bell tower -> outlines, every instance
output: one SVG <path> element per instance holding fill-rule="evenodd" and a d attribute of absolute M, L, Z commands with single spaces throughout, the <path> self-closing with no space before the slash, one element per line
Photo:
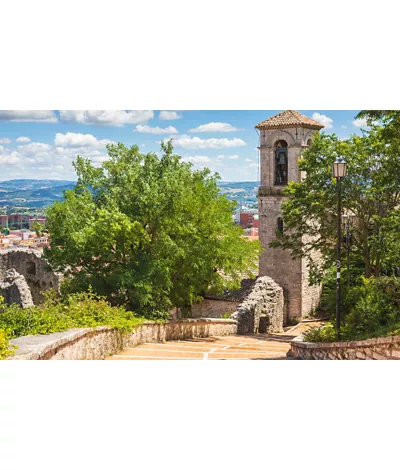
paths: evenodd
<path fill-rule="evenodd" d="M 260 276 L 269 276 L 284 289 L 284 323 L 292 323 L 300 319 L 318 305 L 320 290 L 319 286 L 308 286 L 308 271 L 305 261 L 301 259 L 293 259 L 289 251 L 269 247 L 270 242 L 276 238 L 277 230 L 283 232 L 285 227 L 281 209 L 282 203 L 288 198 L 283 195 L 283 190 L 289 181 L 300 182 L 303 176 L 298 167 L 298 161 L 301 157 L 302 151 L 308 147 L 314 134 L 325 126 L 295 111 L 285 111 L 260 123 L 256 127 L 259 131 L 260 169 L 260 186 L 258 196 L 259 228 L 259 236 L 263 251 L 260 257 L 259 266 Z"/>

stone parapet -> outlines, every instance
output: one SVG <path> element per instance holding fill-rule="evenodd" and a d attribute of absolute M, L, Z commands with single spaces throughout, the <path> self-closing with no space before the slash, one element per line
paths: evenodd
<path fill-rule="evenodd" d="M 302 335 L 291 341 L 291 348 L 289 354 L 292 357 L 300 359 L 329 360 L 395 360 L 400 359 L 400 336 L 394 336 L 372 339 L 361 341 L 322 343 L 317 343 L 303 342 Z"/>
<path fill-rule="evenodd" d="M 53 333 L 48 335 L 30 335 L 10 340 L 10 347 L 16 346 L 15 354 L 7 359 L 12 360 L 54 360 L 81 360 L 85 359 L 94 360 L 103 359 L 124 349 L 129 348 L 145 343 L 153 343 L 171 340 L 182 340 L 199 337 L 224 336 L 237 334 L 237 322 L 230 319 L 211 319 L 202 318 L 198 319 L 189 319 L 181 321 L 171 321 L 163 323 L 151 322 L 144 322 L 136 329 L 129 333 L 123 333 L 110 327 L 84 328 L 71 329 L 64 332 Z"/>

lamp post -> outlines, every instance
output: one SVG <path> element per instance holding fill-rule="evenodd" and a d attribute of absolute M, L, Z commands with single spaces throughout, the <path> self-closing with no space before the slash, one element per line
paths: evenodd
<path fill-rule="evenodd" d="M 356 214 L 350 212 L 346 214 L 342 214 L 345 220 L 345 229 L 346 233 L 343 239 L 345 243 L 347 250 L 347 285 L 350 286 L 350 255 L 351 247 L 353 239 L 353 236 L 351 232 L 352 223 L 351 219 L 356 216 L 354 215 Z"/>
<path fill-rule="evenodd" d="M 341 179 L 346 176 L 347 163 L 341 158 L 343 157 L 338 157 L 336 161 L 332 164 L 332 174 L 335 179 L 336 177 L 337 201 L 337 260 L 336 267 L 337 265 L 336 288 L 336 331 L 337 339 L 340 339 L 340 281 L 341 257 L 340 253 L 341 249 Z"/>

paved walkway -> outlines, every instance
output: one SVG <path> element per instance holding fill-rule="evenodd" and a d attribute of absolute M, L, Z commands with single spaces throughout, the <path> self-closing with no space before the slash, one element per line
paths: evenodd
<path fill-rule="evenodd" d="M 255 335 L 227 336 L 204 338 L 198 338 L 181 341 L 170 341 L 163 343 L 146 343 L 123 351 L 118 354 L 105 358 L 108 360 L 213 360 L 217 359 L 232 360 L 266 359 L 273 360 L 282 360 L 287 359 L 286 355 L 290 348 L 290 341 L 312 325 L 316 325 L 317 321 L 312 323 L 302 323 L 294 327 L 287 329 L 284 333 L 267 335 Z"/>

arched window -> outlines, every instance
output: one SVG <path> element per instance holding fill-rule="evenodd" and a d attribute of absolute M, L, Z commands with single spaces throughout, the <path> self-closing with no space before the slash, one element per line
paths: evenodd
<path fill-rule="evenodd" d="M 280 216 L 277 220 L 277 228 L 280 233 L 283 234 L 284 230 L 284 224 L 282 216 L 281 218 Z"/>
<path fill-rule="evenodd" d="M 288 181 L 288 150 L 286 141 L 280 139 L 275 145 L 275 185 L 283 186 L 287 185 Z"/>

